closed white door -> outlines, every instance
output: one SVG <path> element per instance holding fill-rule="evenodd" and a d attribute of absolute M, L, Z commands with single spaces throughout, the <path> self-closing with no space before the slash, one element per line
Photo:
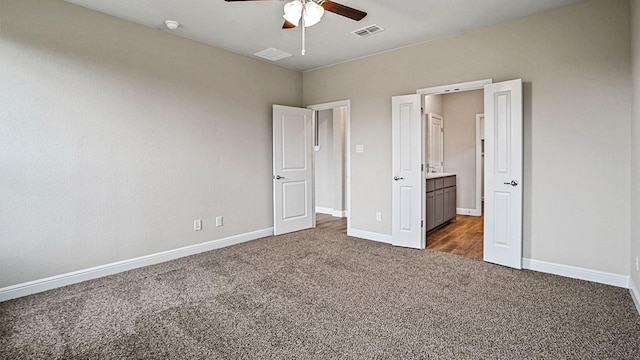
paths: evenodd
<path fill-rule="evenodd" d="M 392 245 L 421 249 L 425 248 L 426 236 L 423 222 L 426 203 L 425 182 L 423 167 L 424 161 L 423 132 L 420 95 L 393 96 L 392 101 L 392 236 Z"/>
<path fill-rule="evenodd" d="M 522 267 L 522 183 L 523 165 L 522 83 L 520 79 L 487 85 L 484 89 L 485 129 L 485 184 L 484 257 L 485 261 L 519 269 Z"/>
<path fill-rule="evenodd" d="M 313 198 L 312 136 L 312 111 L 308 109 L 273 105 L 273 188 L 274 234 L 277 235 L 310 228 L 314 225 L 315 216 Z"/>
<path fill-rule="evenodd" d="M 443 167 L 444 153 L 443 117 L 437 114 L 429 113 L 427 117 L 428 129 L 428 160 L 427 164 L 430 171 L 440 173 L 444 171 Z"/>

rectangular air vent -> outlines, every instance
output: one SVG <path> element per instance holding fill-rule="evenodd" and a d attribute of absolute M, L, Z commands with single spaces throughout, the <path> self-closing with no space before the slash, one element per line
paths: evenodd
<path fill-rule="evenodd" d="M 384 29 L 379 26 L 375 24 L 363 28 L 352 31 L 352 33 L 360 37 L 364 37 L 383 31 Z"/>
<path fill-rule="evenodd" d="M 288 57 L 293 56 L 292 55 L 283 51 L 273 48 L 270 48 L 263 50 L 256 53 L 254 55 L 274 62 Z"/>

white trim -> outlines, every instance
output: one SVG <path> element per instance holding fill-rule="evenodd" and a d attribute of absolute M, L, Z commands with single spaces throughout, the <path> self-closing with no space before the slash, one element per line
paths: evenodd
<path fill-rule="evenodd" d="M 341 100 L 337 101 L 306 106 L 308 108 L 315 111 L 333 109 L 339 107 L 346 107 L 345 116 L 345 156 L 346 178 L 346 191 L 345 195 L 346 201 L 346 209 L 342 212 L 347 218 L 347 233 L 349 233 L 351 226 L 351 217 L 348 215 L 351 208 L 351 100 Z"/>
<path fill-rule="evenodd" d="M 334 209 L 324 207 L 320 207 L 316 206 L 315 208 L 315 212 L 317 213 L 324 214 L 333 215 Z"/>
<path fill-rule="evenodd" d="M 458 92 L 471 90 L 484 89 L 484 86 L 493 83 L 493 79 L 482 79 L 484 80 L 479 80 L 461 83 L 440 86 L 418 89 L 415 93 L 422 95 L 442 94 L 454 92 Z"/>
<path fill-rule="evenodd" d="M 480 214 L 477 209 L 459 208 L 457 208 L 456 211 L 457 214 L 461 215 L 480 216 L 481 216 L 481 212 Z"/>
<path fill-rule="evenodd" d="M 268 228 L 247 233 L 166 251 L 112 263 L 32 281 L 2 288 L 0 288 L 0 302 L 9 300 L 45 291 L 85 281 L 119 273 L 180 258 L 253 240 L 273 235 L 273 228 Z"/>
<path fill-rule="evenodd" d="M 571 266 L 526 258 L 523 258 L 523 268 L 536 271 L 582 280 L 625 288 L 629 288 L 630 280 L 629 276 L 622 275 Z"/>
<path fill-rule="evenodd" d="M 337 210 L 329 208 L 323 207 L 315 207 L 315 212 L 317 213 L 331 215 L 334 217 L 338 217 L 342 218 L 343 217 L 347 217 L 346 211 Z"/>
<path fill-rule="evenodd" d="M 484 113 L 480 114 L 476 114 L 476 135 L 475 158 L 475 169 L 476 173 L 475 180 L 475 190 L 476 194 L 475 199 L 475 216 L 482 216 L 482 197 L 483 167 L 482 140 L 483 140 L 481 135 L 484 131 L 481 127 L 481 119 L 484 119 Z"/>
<path fill-rule="evenodd" d="M 629 280 L 629 289 L 633 300 L 637 310 L 640 316 L 640 292 L 638 288 L 636 287 L 635 283 L 631 277 Z"/>
<path fill-rule="evenodd" d="M 348 236 L 356 237 L 362 239 L 374 241 L 390 244 L 392 244 L 392 236 L 384 234 L 377 233 L 361 230 L 354 229 L 350 229 L 347 233 Z"/>

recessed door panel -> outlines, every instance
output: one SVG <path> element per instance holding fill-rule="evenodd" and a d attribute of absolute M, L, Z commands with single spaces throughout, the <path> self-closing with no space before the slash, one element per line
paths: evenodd
<path fill-rule="evenodd" d="M 412 166 L 412 152 L 411 150 L 413 145 L 412 142 L 412 125 L 411 116 L 412 104 L 402 104 L 400 108 L 401 115 L 400 118 L 400 133 L 401 139 L 400 150 L 400 167 L 401 171 L 410 171 Z"/>
<path fill-rule="evenodd" d="M 304 118 L 304 115 L 284 115 L 282 118 L 282 157 L 282 168 L 284 171 L 299 170 L 303 170 L 308 167 L 307 160 L 308 145 L 306 141 L 305 133 L 307 132 L 307 123 Z"/>
<path fill-rule="evenodd" d="M 510 205 L 511 201 L 509 192 L 495 192 L 493 197 L 495 208 L 495 215 L 493 223 L 494 230 L 493 231 L 494 235 L 492 239 L 494 246 L 509 247 L 511 242 L 509 235 L 510 233 L 509 229 L 511 220 L 510 213 Z"/>
<path fill-rule="evenodd" d="M 400 206 L 401 216 L 400 214 L 401 222 L 400 227 L 402 231 L 412 231 L 412 206 L 414 193 L 412 187 L 401 187 L 400 190 L 401 203 Z"/>
<path fill-rule="evenodd" d="M 510 161 L 509 157 L 511 152 L 509 151 L 511 144 L 510 140 L 511 136 L 510 101 L 511 92 L 501 92 L 495 94 L 494 106 L 495 104 L 494 113 L 496 117 L 495 130 L 495 145 L 496 149 L 495 153 L 495 170 L 497 173 L 508 174 Z"/>
<path fill-rule="evenodd" d="M 294 181 L 283 183 L 283 220 L 290 220 L 302 217 L 307 216 L 307 205 L 306 201 L 307 185 L 307 181 Z M 304 199 L 304 201 L 300 201 L 300 199 Z"/>

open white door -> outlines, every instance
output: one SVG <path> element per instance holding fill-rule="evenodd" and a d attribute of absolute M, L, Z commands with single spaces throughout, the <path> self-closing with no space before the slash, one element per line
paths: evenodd
<path fill-rule="evenodd" d="M 425 208 L 425 179 L 423 169 L 423 158 L 424 154 L 423 141 L 423 132 L 420 95 L 393 96 L 392 99 L 392 235 L 392 245 L 421 249 L 425 249 L 426 237 L 423 221 Z"/>
<path fill-rule="evenodd" d="M 312 139 L 312 111 L 308 109 L 273 105 L 273 180 L 274 234 L 277 235 L 310 228 L 314 225 L 313 196 Z"/>
<path fill-rule="evenodd" d="M 522 80 L 518 79 L 487 85 L 484 90 L 485 128 L 485 184 L 484 257 L 485 261 L 519 269 L 522 267 L 522 179 L 523 167 Z"/>

